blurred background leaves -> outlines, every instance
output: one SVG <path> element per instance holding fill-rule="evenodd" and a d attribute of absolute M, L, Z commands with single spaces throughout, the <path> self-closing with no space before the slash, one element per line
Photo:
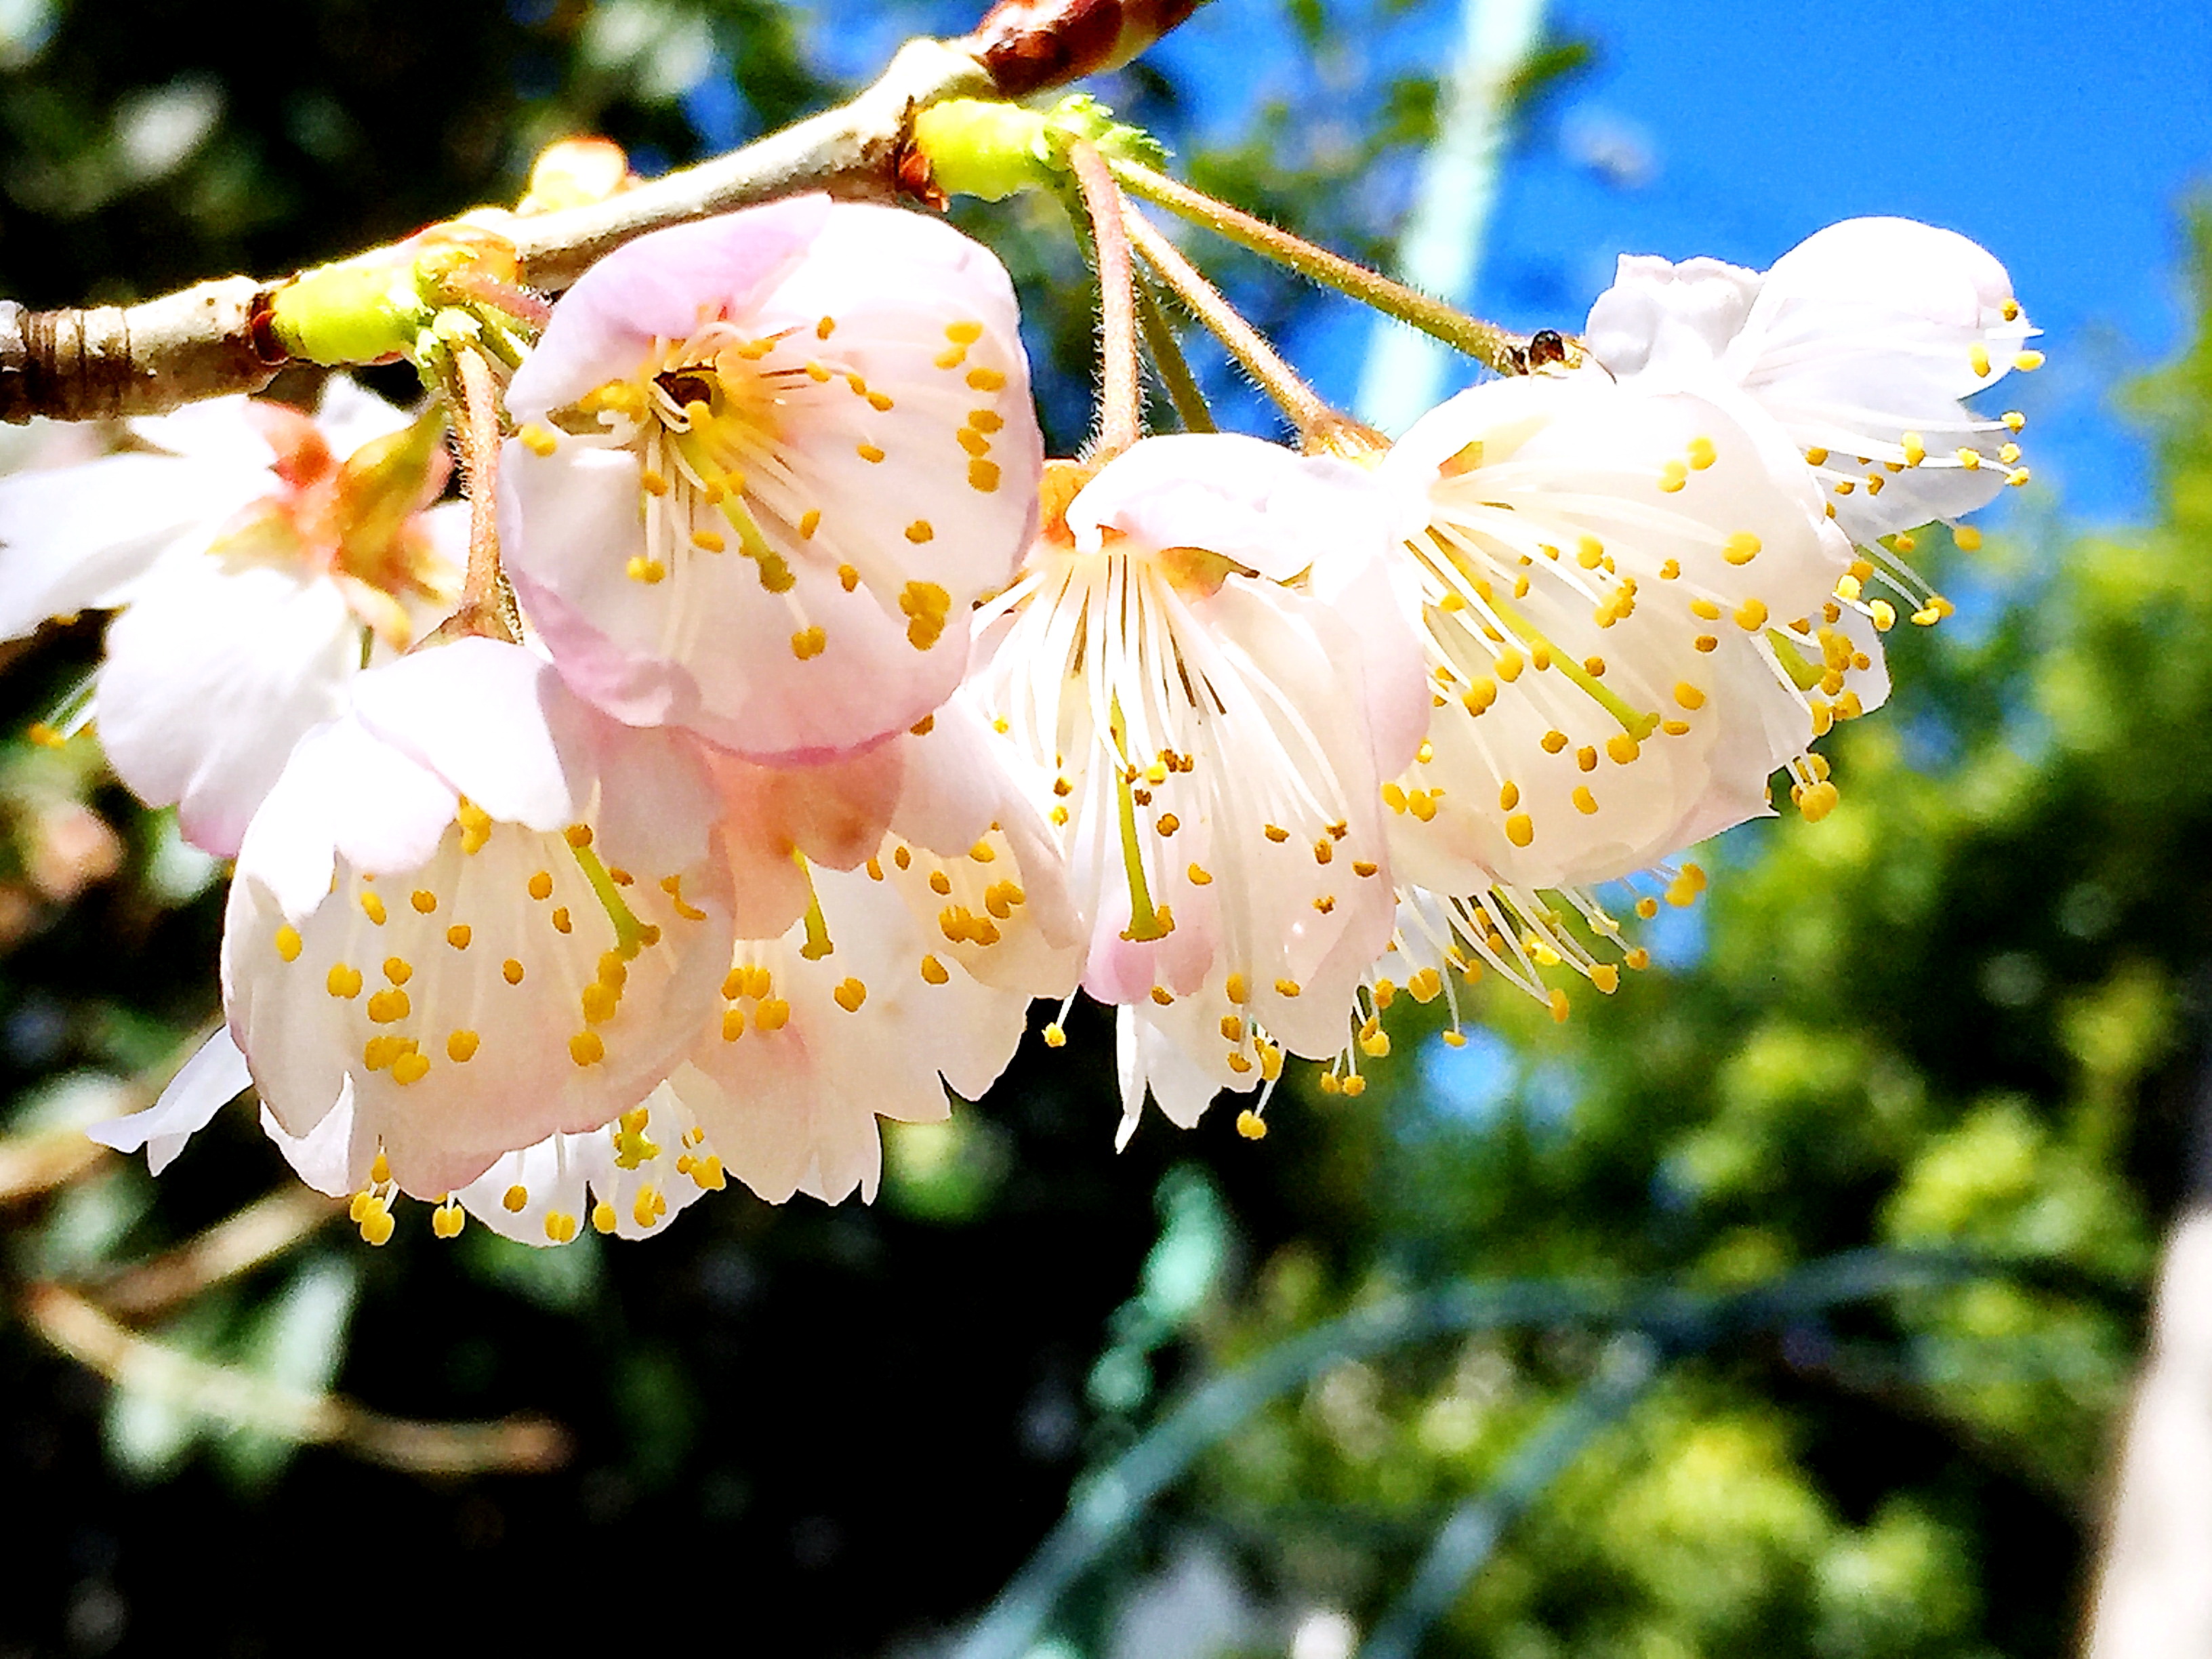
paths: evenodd
<path fill-rule="evenodd" d="M 550 1415 L 573 1449 L 557 1472 L 427 1479 L 212 1420 L 156 1392 L 108 1386 L 40 1340 L 15 1300 L 0 1336 L 0 1481 L 30 1525 L 0 1560 L 0 1652 L 293 1652 L 425 1628 L 502 1648 L 712 1630 L 775 1655 L 942 1655 L 1100 1474 L 1147 1450 L 1194 1387 L 1343 1320 L 1466 1279 L 1617 1291 L 1647 1279 L 1728 1297 L 1866 1247 L 1976 1252 L 2027 1267 L 1767 1313 L 1631 1350 L 1570 1296 L 1491 1327 L 1334 1355 L 1189 1442 L 1194 1462 L 1147 1510 L 1127 1506 L 1038 1626 L 1032 1659 L 1345 1659 L 1397 1606 L 1441 1534 L 1563 1421 L 1577 1435 L 1413 1651 L 1515 1659 L 2033 1655 L 2068 1642 L 2160 1229 L 2182 1194 L 2212 970 L 2212 356 L 2205 336 L 2128 398 L 2157 445 L 2156 506 L 2140 528 L 2088 533 L 2033 502 L 1975 556 L 1936 548 L 1936 575 L 1972 602 L 1942 629 L 1899 631 L 1893 706 L 1830 739 L 1844 804 L 1826 823 L 1750 825 L 1708 849 L 1711 896 L 1650 927 L 1656 967 L 1559 1025 L 1493 984 L 1459 988 L 1469 1042 L 1437 1039 L 1443 1004 L 1397 1006 L 1394 1051 L 1358 1098 L 1296 1090 L 1255 1147 L 1218 1113 L 1188 1136 L 1152 1121 L 1115 1158 L 1109 1024 L 1079 1008 L 1066 1051 L 1029 1046 L 993 1096 L 940 1126 L 891 1127 L 878 1205 L 770 1209 L 733 1190 L 644 1245 L 529 1251 L 471 1229 L 449 1247 L 408 1219 L 383 1251 L 298 1216 L 299 1243 L 179 1304 L 118 1316 L 195 1360 L 424 1422 Z M 515 191 L 538 145 L 570 131 L 604 131 L 649 171 L 714 152 L 837 96 L 908 29 L 965 27 L 964 5 L 780 7 L 749 0 L 510 0 L 503 7 L 313 0 L 284 11 L 157 0 L 0 0 L 0 293 L 35 305 L 119 298 L 235 269 L 277 273 Z M 213 1012 L 220 873 L 109 781 L 89 740 L 55 750 L 0 741 L 0 1082 L 12 1148 L 58 1158 L 80 1123 L 122 1109 Z M 1437 75 L 1389 47 L 1437 8 L 1396 0 L 1224 0 L 1291 55 L 1265 97 L 1228 96 L 1170 52 L 1113 78 L 1102 95 L 1168 140 L 1188 177 L 1353 252 L 1384 258 L 1435 117 Z M 160 1184 L 115 1158 L 48 1195 L 0 1180 L 8 1290 L 64 1279 L 95 1295 L 289 1180 L 243 1109 L 224 1115 Z M 1020 276 L 1053 444 L 1081 442 L 1093 372 L 1085 273 L 1054 202 L 961 213 Z M 96 659 L 97 618 L 6 651 L 0 730 L 23 734 Z M 1217 248 L 1200 250 L 1236 300 L 1297 349 L 1341 347 L 1341 307 Z M 1561 143 L 1541 104 L 1604 47 L 1566 33 L 1545 52 L 1521 143 Z M 1195 353 L 1210 392 L 1249 429 L 1273 429 L 1216 355 Z M 4 435 L 9 465 L 64 458 L 73 434 Z M 2197 315 L 2212 303 L 2212 230 L 2197 226 Z"/>

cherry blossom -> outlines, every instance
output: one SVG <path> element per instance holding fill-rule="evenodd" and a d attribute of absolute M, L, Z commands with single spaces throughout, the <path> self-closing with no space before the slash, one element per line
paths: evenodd
<path fill-rule="evenodd" d="M 1904 219 L 1871 218 L 1844 222 L 1815 234 L 1761 274 L 1705 258 L 1676 264 L 1650 256 L 1623 256 L 1615 283 L 1592 307 L 1585 340 L 1590 352 L 1613 373 L 1639 384 L 1709 396 L 1747 422 L 1756 412 L 1781 425 L 1817 474 L 1838 522 L 1863 547 L 1936 519 L 1954 521 L 2028 477 L 2015 438 L 2025 421 L 2016 410 L 1992 419 L 1973 414 L 1962 400 L 2043 361 L 2005 270 L 1990 253 L 1961 235 Z M 1929 596 L 1908 575 L 1899 586 L 1924 611 Z"/>
<path fill-rule="evenodd" d="M 129 423 L 135 449 L 68 467 L 25 473 L 0 483 L 0 636 L 26 635 L 50 616 L 117 608 L 94 699 L 100 738 L 118 775 L 150 805 L 178 805 L 185 836 L 209 851 L 229 855 L 299 737 L 343 708 L 345 684 L 366 660 L 387 659 L 450 605 L 466 508 L 434 505 L 449 467 L 436 423 L 416 422 L 341 377 L 330 383 L 315 418 L 277 403 L 231 398 Z"/>
<path fill-rule="evenodd" d="M 522 427 L 505 463 L 501 538 L 516 589 L 572 685 L 626 722 L 682 724 L 753 760 L 792 764 L 844 754 L 915 724 L 949 696 L 963 674 L 972 602 L 1008 580 L 1032 530 L 1041 455 L 1011 283 L 990 253 L 939 222 L 897 210 L 805 197 L 642 236 L 594 265 L 557 306 L 539 348 L 514 378 L 508 403 Z"/>
<path fill-rule="evenodd" d="M 357 679 L 346 714 L 304 739 L 246 834 L 231 890 L 222 962 L 229 1028 L 269 1113 L 287 1136 L 318 1143 L 350 1188 L 388 1180 L 416 1196 L 438 1196 L 471 1182 L 501 1156 L 556 1133 L 594 1131 L 634 1107 L 664 1079 L 711 1012 L 732 940 L 729 865 L 721 855 L 712 784 L 679 735 L 624 729 L 573 697 L 544 664 L 522 647 L 471 639 L 414 655 Z"/>
<path fill-rule="evenodd" d="M 1352 988 L 1388 940 L 1393 907 L 1377 785 L 1407 760 L 1422 723 L 1415 637 L 1389 600 L 1391 498 L 1346 462 L 1304 458 L 1249 438 L 1209 435 L 1148 439 L 1109 463 L 1066 505 L 1064 522 L 1040 538 L 1018 582 L 980 613 L 976 693 L 1048 785 L 1087 935 L 1082 986 L 1096 1000 L 1121 1007 L 1125 1139 L 1149 1090 L 1174 1121 L 1193 1122 L 1221 1087 L 1250 1089 L 1279 1068 L 1282 1051 L 1322 1056 L 1340 1048 Z"/>

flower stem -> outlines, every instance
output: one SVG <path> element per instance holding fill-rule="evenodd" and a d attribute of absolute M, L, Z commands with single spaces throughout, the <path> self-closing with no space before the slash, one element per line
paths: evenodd
<path fill-rule="evenodd" d="M 455 426 L 471 513 L 470 542 L 463 594 L 455 616 L 438 631 L 447 638 L 476 635 L 516 642 L 520 636 L 514 600 L 501 567 L 496 525 L 495 490 L 501 435 L 500 404 L 495 380 L 484 354 L 471 344 L 456 344 L 452 352 L 457 404 Z"/>
<path fill-rule="evenodd" d="M 1114 175 L 1128 190 L 1226 238 L 1449 344 L 1503 374 L 1522 373 L 1518 351 L 1527 343 L 1506 331 L 1470 317 L 1445 304 L 1134 161 L 1116 159 L 1109 164 Z"/>
<path fill-rule="evenodd" d="M 1149 354 L 1185 430 L 1208 434 L 1218 429 L 1202 392 L 1182 352 L 1173 325 L 1157 301 L 1149 283 L 1139 290 L 1139 319 Z"/>
<path fill-rule="evenodd" d="M 1311 434 L 1340 423 L 1344 418 L 1330 407 L 1160 232 L 1133 210 L 1126 218 L 1131 240 L 1146 261 L 1188 308 L 1210 330 L 1284 410 L 1302 434 Z"/>
<path fill-rule="evenodd" d="M 1078 139 L 1068 146 L 1068 158 L 1091 228 L 1100 291 L 1103 362 L 1100 428 L 1095 457 L 1108 460 L 1131 447 L 1141 437 L 1142 390 L 1136 341 L 1135 276 L 1123 203 L 1107 161 L 1090 142 Z"/>

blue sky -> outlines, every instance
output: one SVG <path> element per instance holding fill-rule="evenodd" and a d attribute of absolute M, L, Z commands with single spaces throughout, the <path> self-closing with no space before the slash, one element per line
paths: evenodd
<path fill-rule="evenodd" d="M 2212 189 L 2212 4 L 2204 0 L 2018 3 L 2004 9 L 1936 3 L 1851 10 L 1797 0 L 1755 7 L 1708 0 L 1552 0 L 1551 25 L 1596 47 L 1597 64 L 1549 101 L 1510 164 L 1472 309 L 1516 327 L 1577 325 L 1623 251 L 1718 257 L 1761 267 L 1822 224 L 1862 214 L 1899 214 L 1942 224 L 1980 240 L 2008 265 L 2028 313 L 2047 329 L 2048 367 L 2001 396 L 2031 416 L 2029 460 L 2071 516 L 2095 520 L 2136 516 L 2146 507 L 2142 449 L 2107 404 L 2114 381 L 2162 359 L 2182 338 L 2177 204 L 2191 184 Z M 1316 75 L 1287 28 L 1285 0 L 1213 0 L 1159 50 L 1201 88 L 1211 125 L 1228 129 L 1259 99 L 1283 94 L 1328 121 L 1331 84 L 1444 59 L 1458 33 L 1458 0 L 1327 0 L 1340 61 Z M 892 6 L 830 0 L 814 39 L 826 67 L 854 77 L 872 73 L 902 33 L 921 25 L 957 29 L 982 6 L 947 0 Z M 1328 392 L 1347 399 L 1357 378 L 1356 337 L 1336 330 L 1312 343 L 1308 365 Z"/>

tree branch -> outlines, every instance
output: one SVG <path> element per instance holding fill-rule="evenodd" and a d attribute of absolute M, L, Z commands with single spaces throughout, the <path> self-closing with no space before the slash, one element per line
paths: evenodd
<path fill-rule="evenodd" d="M 558 1468 L 570 1454 L 569 1438 L 558 1425 L 541 1417 L 519 1416 L 481 1424 L 428 1422 L 387 1417 L 335 1395 L 306 1393 L 258 1376 L 198 1359 L 126 1329 L 84 1297 L 49 1282 L 27 1286 L 20 1303 L 28 1322 L 48 1343 L 122 1386 L 139 1389 L 215 1421 L 303 1444 L 334 1444 L 365 1460 L 419 1474 L 458 1474 L 489 1471 L 539 1473 Z"/>
<path fill-rule="evenodd" d="M 723 156 L 665 176 L 603 202 L 526 218 L 491 208 L 465 216 L 514 240 L 523 281 L 545 290 L 561 290 L 611 249 L 651 230 L 811 189 L 848 198 L 888 201 L 929 192 L 927 176 L 904 173 L 914 111 L 945 98 L 1027 95 L 1117 63 L 1181 21 L 1191 8 L 1187 0 L 1012 0 L 995 7 L 975 33 L 960 40 L 913 40 L 901 48 L 878 81 L 850 100 Z M 200 398 L 262 391 L 286 359 L 264 323 L 270 295 L 289 280 L 238 276 L 213 281 L 132 307 L 35 312 L 0 301 L 0 420 L 19 423 L 37 416 L 74 421 L 158 413 Z"/>
<path fill-rule="evenodd" d="M 143 1321 L 172 1310 L 216 1285 L 238 1277 L 280 1255 L 343 1213 L 345 1206 L 302 1186 L 288 1186 L 263 1197 L 172 1250 L 122 1271 L 112 1279 L 86 1287 L 110 1313 L 125 1320 Z"/>

